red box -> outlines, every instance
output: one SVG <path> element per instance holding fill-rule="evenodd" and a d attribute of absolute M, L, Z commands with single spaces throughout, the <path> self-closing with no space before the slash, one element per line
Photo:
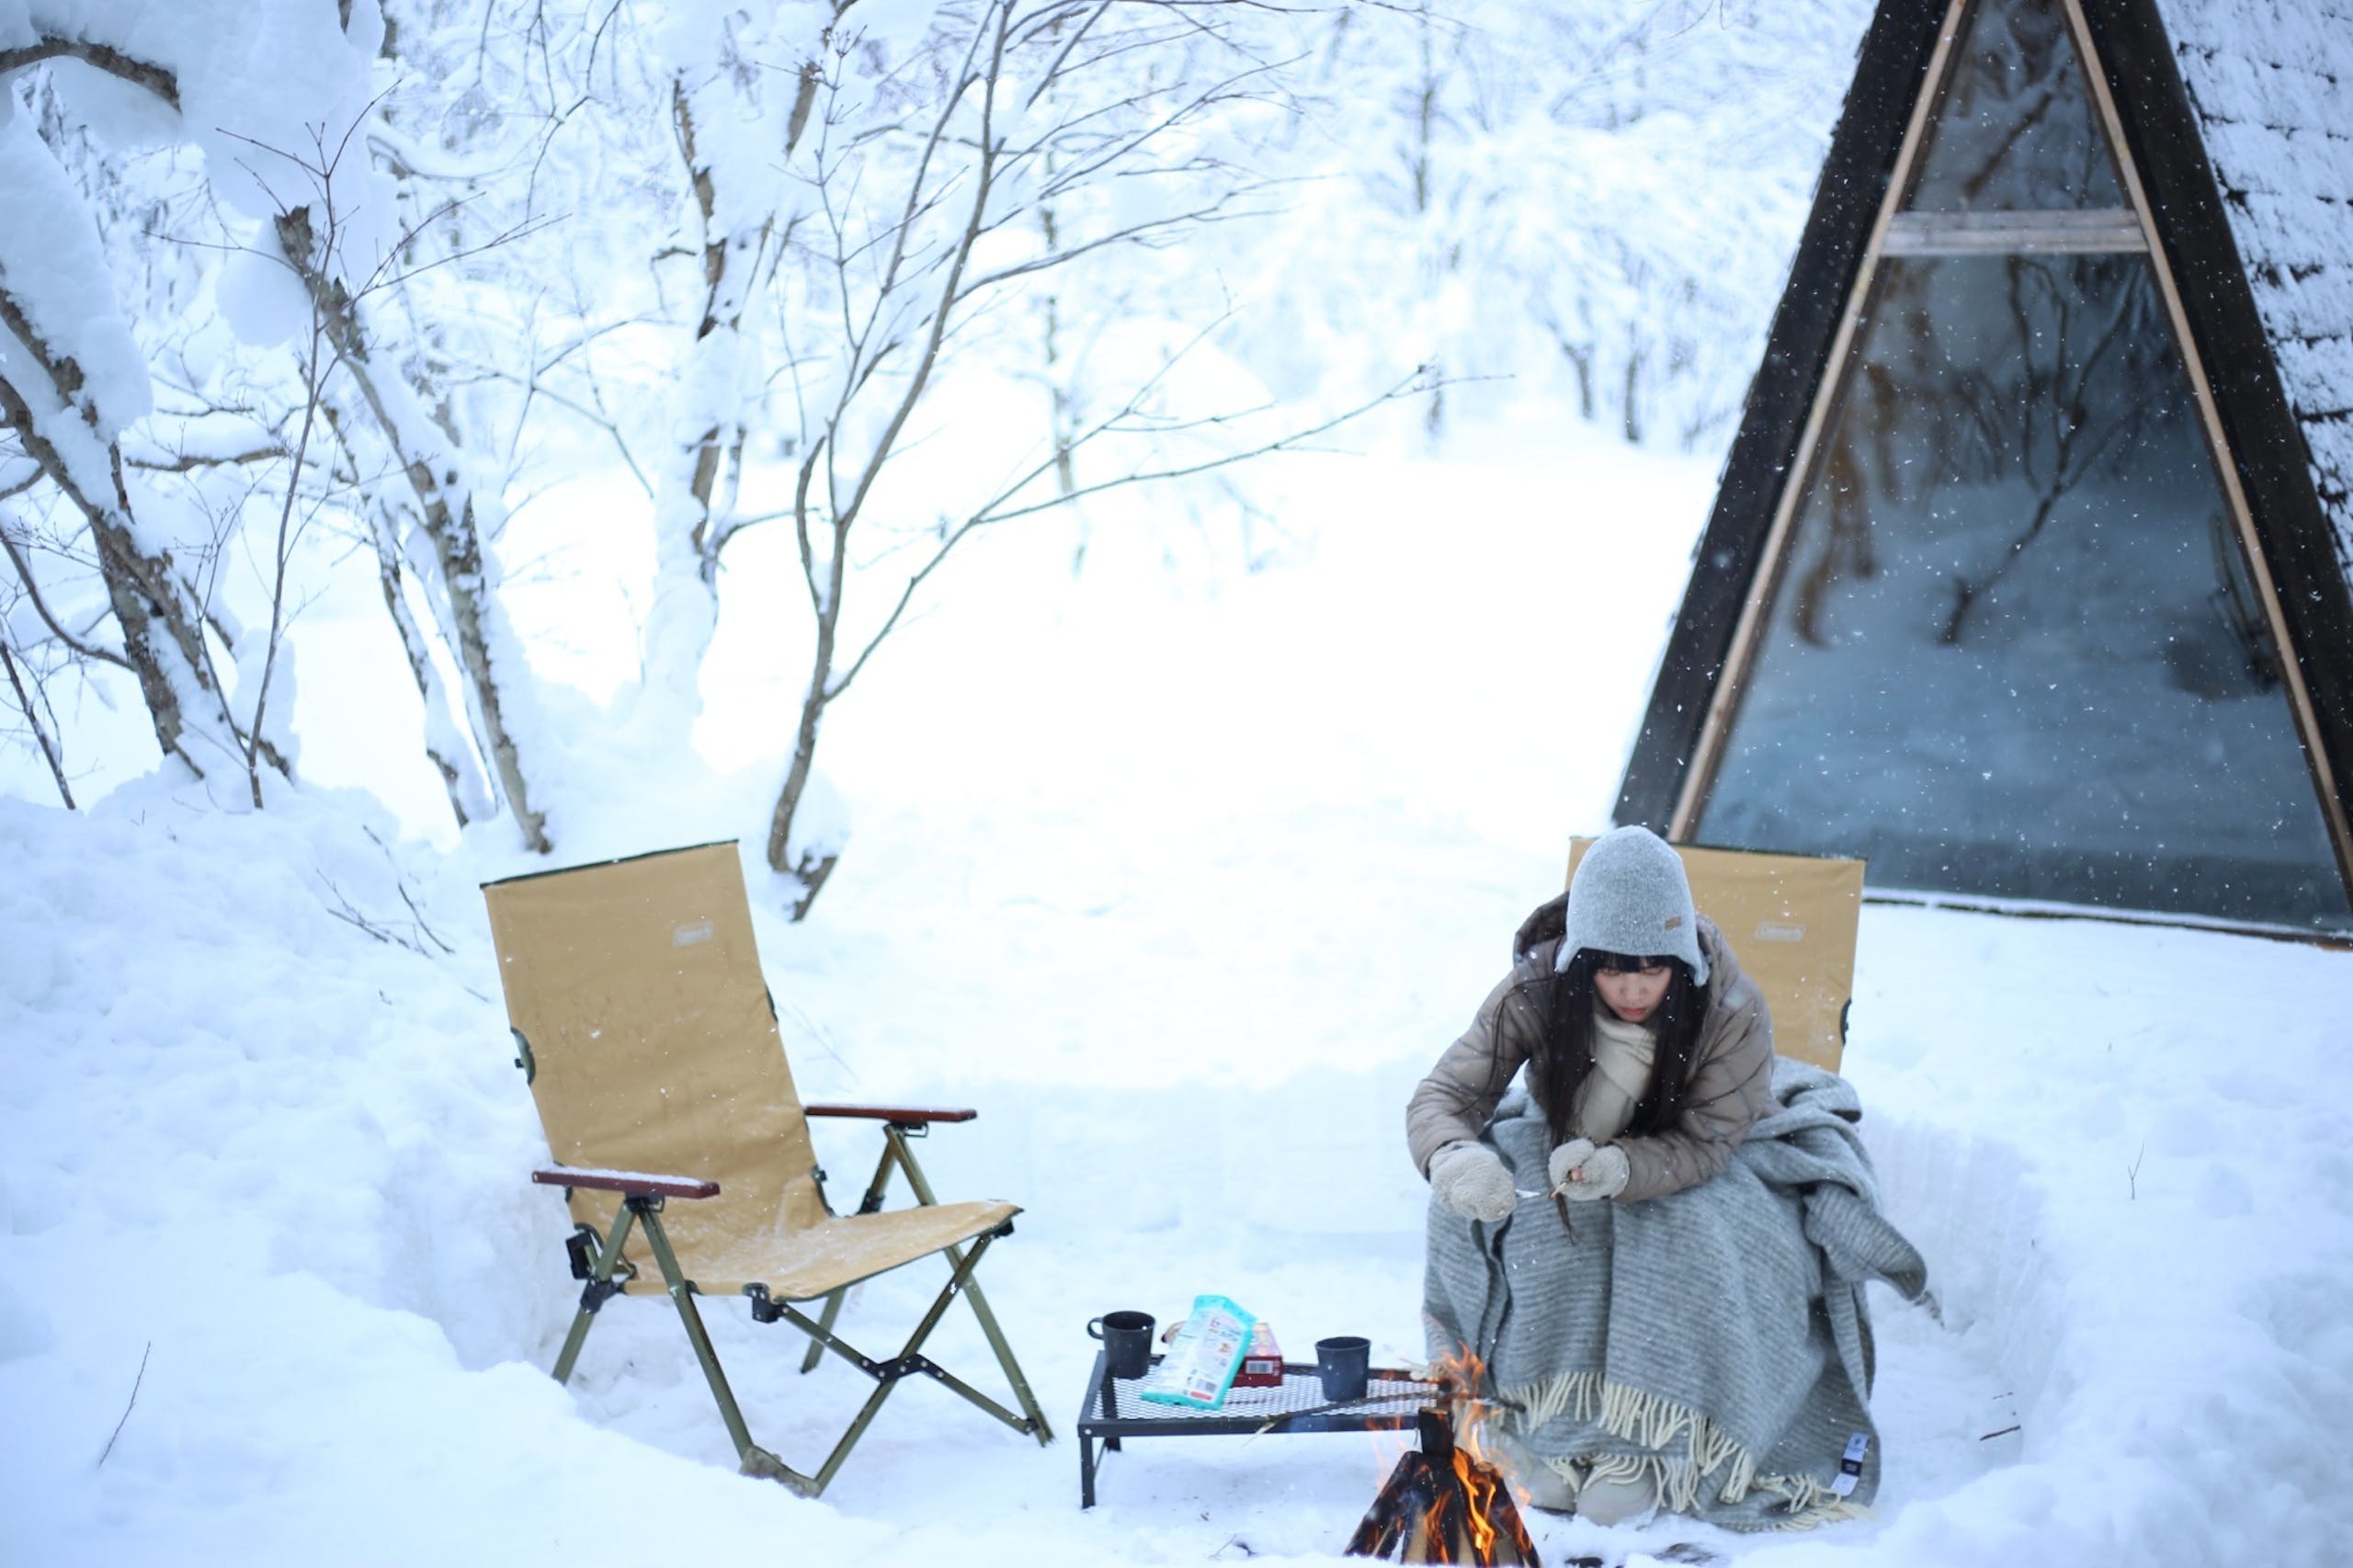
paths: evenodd
<path fill-rule="evenodd" d="M 1279 1387 L 1284 1380 L 1282 1354 L 1268 1323 L 1262 1319 L 1256 1323 L 1241 1369 L 1233 1380 L 1233 1385 L 1239 1387 Z"/>

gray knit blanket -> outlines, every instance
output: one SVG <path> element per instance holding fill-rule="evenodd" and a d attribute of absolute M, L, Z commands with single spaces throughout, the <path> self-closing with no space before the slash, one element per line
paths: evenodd
<path fill-rule="evenodd" d="M 1425 1305 L 1434 1358 L 1452 1349 L 1474 1353 L 1517 1444 L 1566 1477 L 1647 1478 L 1666 1508 L 1738 1531 L 1804 1528 L 1858 1513 L 1877 1493 L 1881 1453 L 1867 1405 L 1875 1363 L 1865 1283 L 1878 1278 L 1915 1301 L 1927 1296 L 1927 1268 L 1917 1251 L 1881 1215 L 1870 1165 L 1859 1136 L 1859 1099 L 1843 1077 L 1784 1058 L 1774 1071 L 1776 1110 L 1756 1124 L 1722 1176 L 1653 1201 L 1570 1204 L 1571 1234 L 1550 1199 L 1523 1199 L 1510 1218 L 1490 1226 L 1430 1205 Z M 1546 1190 L 1549 1134 L 1532 1102 L 1515 1091 L 1484 1134 L 1526 1190 Z"/>

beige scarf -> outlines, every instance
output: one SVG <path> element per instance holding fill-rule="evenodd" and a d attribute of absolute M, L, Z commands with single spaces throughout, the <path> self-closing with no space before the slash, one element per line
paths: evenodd
<path fill-rule="evenodd" d="M 1649 1028 L 1621 1019 L 1597 998 L 1594 1006 L 1593 1068 L 1574 1095 L 1572 1121 L 1573 1132 L 1598 1144 L 1612 1141 L 1625 1130 L 1648 1083 L 1656 1040 Z"/>

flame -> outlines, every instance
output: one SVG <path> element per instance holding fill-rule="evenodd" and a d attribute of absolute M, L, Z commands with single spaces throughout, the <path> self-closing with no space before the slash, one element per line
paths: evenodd
<path fill-rule="evenodd" d="M 1413 1422 L 1420 1445 L 1399 1459 L 1347 1546 L 1348 1556 L 1392 1557 L 1408 1562 L 1533 1563 L 1538 1557 L 1516 1503 L 1526 1504 L 1482 1442 L 1482 1427 L 1496 1407 L 1480 1395 L 1487 1369 L 1477 1357 L 1459 1351 L 1416 1370 L 1421 1379 L 1442 1385 L 1442 1397 L 1419 1410 Z"/>
<path fill-rule="evenodd" d="M 1499 1483 L 1497 1471 L 1481 1461 L 1475 1463 L 1468 1451 L 1459 1447 L 1453 1458 L 1453 1469 L 1464 1486 L 1469 1504 L 1468 1516 L 1475 1562 L 1494 1562 L 1495 1529 L 1491 1514 Z"/>
<path fill-rule="evenodd" d="M 1484 1361 L 1464 1347 L 1430 1364 L 1427 1376 L 1449 1389 L 1450 1419 L 1458 1449 L 1466 1451 L 1478 1466 L 1499 1472 L 1503 1468 L 1483 1444 L 1482 1434 L 1494 1407 L 1477 1395 L 1486 1381 Z"/>
<path fill-rule="evenodd" d="M 1448 1388 L 1455 1447 L 1451 1465 L 1468 1504 L 1467 1519 L 1472 1562 L 1495 1562 L 1496 1528 L 1494 1513 L 1497 1494 L 1504 1487 L 1504 1471 L 1482 1443 L 1482 1432 L 1493 1408 L 1477 1395 L 1484 1383 L 1484 1361 L 1466 1347 L 1434 1361 L 1429 1376 Z M 1449 1543 L 1439 1539 L 1450 1521 L 1450 1510 L 1441 1510 L 1423 1521 L 1422 1534 L 1434 1561 L 1447 1561 Z"/>
<path fill-rule="evenodd" d="M 1484 1406 L 1474 1398 L 1484 1379 L 1485 1368 L 1483 1360 L 1466 1347 L 1458 1347 L 1454 1352 L 1434 1359 L 1424 1371 L 1425 1380 L 1445 1386 L 1455 1408 L 1454 1418 L 1458 1434 L 1466 1437 L 1474 1435 L 1478 1425 L 1484 1420 Z M 1467 1413 L 1462 1406 L 1472 1406 Z"/>

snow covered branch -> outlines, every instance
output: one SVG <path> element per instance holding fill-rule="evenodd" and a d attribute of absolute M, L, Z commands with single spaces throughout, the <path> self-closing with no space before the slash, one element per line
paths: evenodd
<path fill-rule="evenodd" d="M 122 481 L 120 449 L 105 431 L 81 365 L 51 348 L 0 273 L 0 322 L 16 353 L 38 374 L 39 384 L 19 388 L 13 365 L 0 364 L 0 417 L 43 473 L 85 517 L 95 541 L 100 571 L 122 635 L 123 662 L 137 675 L 160 751 L 202 778 L 206 770 L 198 752 L 241 754 L 243 747 L 219 690 L 203 640 L 204 612 L 165 550 L 151 551 L 142 544 Z M 36 400 L 51 413 L 36 412 Z"/>
<path fill-rule="evenodd" d="M 4 523 L 0 523 L 0 550 L 8 556 L 28 601 L 52 637 L 76 657 L 109 664 L 126 670 L 133 669 L 130 660 L 111 650 L 84 641 L 64 628 L 43 597 L 37 575 L 17 540 L 12 536 Z"/>
<path fill-rule="evenodd" d="M 263 768 L 290 778 L 290 737 L 267 700 L 287 610 L 299 599 L 288 553 L 313 503 L 295 500 L 306 479 L 299 439 L 280 434 L 281 415 L 217 417 L 209 401 L 227 383 L 250 388 L 241 342 L 219 332 L 198 357 L 184 351 L 224 306 L 213 288 L 285 170 L 242 155 L 305 125 L 334 120 L 333 105 L 364 88 L 376 9 L 301 0 L 249 0 L 244 5 L 139 7 L 44 0 L 9 29 L 0 65 L 14 108 L 0 119 L 0 187 L 9 193 L 9 222 L 0 226 L 0 414 L 38 477 L 79 523 L 57 551 L 67 582 L 42 585 L 12 528 L 5 542 L 27 602 L 85 680 L 98 665 L 131 671 L 166 765 L 210 780 L 226 759 L 248 775 L 244 796 L 260 804 Z M 269 584 L 269 632 L 252 640 L 222 574 L 263 485 L 235 470 L 290 457 Z M 50 594 L 78 595 L 72 573 L 95 574 L 119 632 L 115 645 L 69 629 Z M 206 368 L 176 392 L 180 406 L 158 413 L 154 361 L 176 353 Z M 195 445 L 156 439 L 159 423 L 188 430 L 212 420 Z M 203 150 L 205 179 L 164 172 L 196 168 L 180 147 Z"/>
<path fill-rule="evenodd" d="M 0 637 L 0 668 L 4 668 L 17 705 L 39 744 L 63 802 L 70 812 L 75 805 L 57 747 L 40 719 L 36 703 L 21 679 L 17 660 L 4 637 Z"/>
<path fill-rule="evenodd" d="M 32 43 L 11 49 L 0 49 L 0 76 L 51 60 L 71 59 L 149 91 L 176 111 L 181 107 L 178 81 L 171 71 L 150 61 L 140 59 L 105 43 L 84 38 L 40 37 Z"/>
<path fill-rule="evenodd" d="M 880 626 L 847 666 L 834 678 L 825 695 L 828 702 L 840 697 L 905 614 L 925 582 L 942 566 L 956 547 L 980 529 L 1063 507 L 1113 491 L 1197 477 L 1280 452 L 1295 451 L 1392 402 L 1424 396 L 1446 382 L 1426 367 L 1373 398 L 1315 423 L 1190 463 L 1145 465 L 1074 488 L 1024 500 L 1052 473 L 1060 455 L 1049 456 L 1022 472 L 973 512 L 943 529 L 928 557 L 906 576 L 903 590 Z M 1072 451 L 1119 432 L 1142 410 L 1142 392 L 1122 407 L 1073 438 Z M 1196 423 L 1207 426 L 1223 422 L 1214 417 Z"/>

